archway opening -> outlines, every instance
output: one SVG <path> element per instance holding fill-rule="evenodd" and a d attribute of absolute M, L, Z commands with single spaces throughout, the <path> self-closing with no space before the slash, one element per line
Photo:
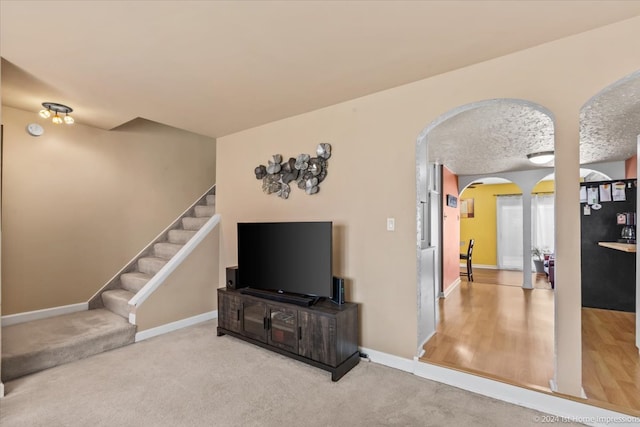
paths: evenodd
<path fill-rule="evenodd" d="M 497 99 L 461 106 L 436 119 L 420 135 L 417 146 L 417 211 L 419 327 L 418 337 L 420 360 L 493 376 L 499 379 L 549 389 L 549 379 L 553 377 L 553 292 L 545 292 L 546 302 L 542 305 L 528 289 L 532 289 L 530 274 L 531 266 L 530 194 L 536 182 L 549 173 L 553 164 L 535 165 L 528 160 L 527 154 L 542 151 L 554 151 L 553 115 L 541 106 L 523 100 Z M 487 244 L 476 243 L 474 251 L 474 267 L 480 268 L 479 253 L 491 254 L 492 260 L 486 266 L 498 271 L 497 220 L 480 216 L 479 205 L 470 191 L 490 185 L 508 185 L 484 183 L 491 176 L 511 182 L 514 187 L 500 194 L 490 191 L 492 210 L 497 216 L 497 199 L 507 200 L 519 193 L 521 199 L 513 209 L 505 208 L 520 224 L 519 232 L 508 241 L 518 249 L 505 251 L 504 260 L 512 263 L 518 277 L 515 286 L 503 286 L 457 278 L 457 283 L 443 283 L 443 259 L 452 253 L 445 247 L 433 247 L 424 241 L 425 236 L 438 235 L 437 243 L 446 242 L 442 235 L 453 212 L 460 224 L 460 235 L 453 253 L 460 267 L 459 256 L 470 239 L 462 224 L 487 220 L 492 223 L 493 235 L 491 239 L 494 248 L 480 249 Z M 480 330 L 493 330 L 504 339 L 498 346 L 532 339 L 538 343 L 521 348 L 540 352 L 539 357 L 522 356 L 517 358 L 520 368 L 515 368 L 514 360 L 500 360 L 498 356 L 505 350 L 488 348 Z M 442 326 L 443 322 L 460 318 L 446 306 L 451 301 L 457 301 L 459 307 L 469 302 L 470 312 L 475 312 L 456 334 Z M 502 329 L 506 317 L 521 326 L 522 338 L 509 337 L 509 333 Z M 448 170 L 458 182 L 458 192 L 443 191 L 442 180 Z M 539 373 L 539 379 L 522 377 L 522 365 L 531 361 L 544 363 L 527 371 Z M 540 316 L 548 320 L 546 328 L 531 328 L 531 319 Z M 494 293 L 483 299 L 480 291 L 493 288 Z M 478 334 L 476 343 L 469 335 L 476 327 Z M 546 341 L 542 345 L 538 334 L 543 329 Z M 450 198 L 456 200 L 456 210 L 451 211 Z M 531 312 L 543 306 L 542 313 Z M 485 230 L 481 224 L 476 230 Z M 516 308 L 512 314 L 506 312 Z"/>
<path fill-rule="evenodd" d="M 623 225 L 617 225 L 618 213 L 638 212 L 637 189 L 637 150 L 640 131 L 640 71 L 636 71 L 605 87 L 585 103 L 580 111 L 580 164 L 605 174 L 591 173 L 585 176 L 580 188 L 586 193 L 586 200 L 581 198 L 581 261 L 582 377 L 585 394 L 590 403 L 606 407 L 614 406 L 635 411 L 640 411 L 640 382 L 636 374 L 640 371 L 640 320 L 638 316 L 640 301 L 638 297 L 640 276 L 635 254 L 599 246 L 601 242 L 618 242 Z M 601 372 L 608 372 L 605 379 Z"/>

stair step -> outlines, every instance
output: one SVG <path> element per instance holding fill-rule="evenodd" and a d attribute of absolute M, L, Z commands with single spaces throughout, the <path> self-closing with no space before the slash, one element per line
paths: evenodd
<path fill-rule="evenodd" d="M 208 205 L 215 206 L 215 195 L 207 195 L 206 198 L 206 204 Z"/>
<path fill-rule="evenodd" d="M 52 367 L 77 360 L 126 345 L 134 342 L 136 327 L 123 318 L 106 309 L 94 309 L 2 327 L 2 381 L 7 381 Z"/>
<path fill-rule="evenodd" d="M 182 244 L 178 244 L 166 242 L 163 242 L 154 244 L 154 253 L 156 257 L 162 258 L 167 260 L 172 258 L 183 246 Z"/>
<path fill-rule="evenodd" d="M 198 230 L 210 219 L 205 217 L 201 218 L 191 217 L 183 217 L 182 220 L 183 228 L 186 230 Z"/>
<path fill-rule="evenodd" d="M 144 286 L 153 276 L 144 273 L 138 272 L 132 272 L 130 273 L 125 273 L 120 276 L 120 283 L 123 288 L 135 294 L 141 290 Z"/>
<path fill-rule="evenodd" d="M 154 275 L 167 263 L 166 259 L 155 257 L 145 257 L 138 259 L 138 270 L 143 273 L 148 273 L 146 274 Z"/>
<path fill-rule="evenodd" d="M 127 290 L 123 289 L 114 289 L 103 292 L 101 296 L 104 304 L 107 309 L 127 319 L 129 315 L 129 307 L 128 302 L 135 294 Z"/>
<path fill-rule="evenodd" d="M 184 244 L 188 242 L 196 233 L 196 231 L 190 230 L 175 229 L 168 232 L 168 241 L 171 243 L 180 244 Z"/>
<path fill-rule="evenodd" d="M 215 205 L 196 205 L 195 208 L 195 216 L 198 217 L 212 217 L 215 213 Z"/>

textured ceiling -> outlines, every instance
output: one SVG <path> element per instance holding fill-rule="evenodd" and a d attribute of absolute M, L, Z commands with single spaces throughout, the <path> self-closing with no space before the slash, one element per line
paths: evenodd
<path fill-rule="evenodd" d="M 640 133 L 640 72 L 636 72 L 600 92 L 585 104 L 581 111 L 580 122 L 581 164 L 586 164 L 594 162 L 624 160 L 636 154 L 637 148 L 637 138 Z"/>
<path fill-rule="evenodd" d="M 451 117 L 443 121 L 428 134 L 429 159 L 445 165 L 457 175 L 481 175 L 493 173 L 534 169 L 539 167 L 528 162 L 526 155 L 530 153 L 553 150 L 554 146 L 553 120 L 543 111 L 533 104 L 517 100 L 502 99 L 481 102 L 450 112 Z M 624 160 L 636 154 L 637 137 L 640 133 L 640 71 L 604 89 L 587 102 L 580 112 L 580 150 L 581 164 Z M 550 167 L 555 165 L 551 162 L 542 167 Z"/>
<path fill-rule="evenodd" d="M 452 111 L 453 115 L 434 128 L 427 136 L 430 161 L 436 161 L 447 166 L 453 172 L 460 175 L 480 175 L 490 173 L 532 169 L 532 165 L 526 158 L 526 153 L 553 150 L 554 144 L 553 121 L 546 113 L 525 102 L 513 100 L 493 100 L 478 103 L 458 113 Z"/>
<path fill-rule="evenodd" d="M 37 112 L 43 100 L 72 105 L 77 122 L 109 130 L 139 117 L 212 137 L 217 137 L 477 63 L 640 15 L 639 1 L 169 1 L 23 1 L 1 0 L 0 5 L 0 52 L 2 56 L 2 105 Z M 531 107 L 500 103 L 462 113 L 435 131 L 433 139 L 446 138 L 450 152 L 437 154 L 445 161 L 454 161 L 451 156 L 472 153 L 476 160 L 458 160 L 452 168 L 462 174 L 478 173 L 478 167 L 500 158 L 499 170 L 514 170 L 529 166 L 520 156 L 526 151 L 551 146 L 545 116 Z M 593 124 L 599 135 L 619 141 L 621 137 L 605 130 L 611 115 L 620 111 L 620 104 Z M 612 153 L 600 145 L 588 159 L 599 159 Z M 614 106 L 614 92 L 604 104 Z"/>

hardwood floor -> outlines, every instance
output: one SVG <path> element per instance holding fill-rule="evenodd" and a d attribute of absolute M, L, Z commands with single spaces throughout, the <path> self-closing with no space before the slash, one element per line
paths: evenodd
<path fill-rule="evenodd" d="M 496 286 L 495 282 L 485 284 L 488 274 L 477 274 L 474 270 L 474 281 L 471 285 L 465 280 L 445 299 L 439 299 L 440 319 L 435 336 L 424 347 L 423 360 L 468 370 L 511 382 L 549 391 L 549 380 L 553 377 L 554 331 L 554 315 L 553 292 L 546 290 L 527 290 L 514 286 Z"/>
<path fill-rule="evenodd" d="M 523 275 L 522 271 L 484 269 L 474 268 L 474 278 L 476 282 L 490 284 L 494 284 L 512 286 L 521 287 L 523 283 Z M 532 273 L 532 283 L 535 289 L 552 289 L 545 273 Z"/>
<path fill-rule="evenodd" d="M 522 274 L 518 272 L 502 272 L 498 270 L 474 269 L 474 282 L 470 284 L 465 280 L 445 299 L 439 299 L 440 319 L 435 336 L 424 345 L 423 361 L 466 371 L 490 378 L 550 393 L 549 380 L 553 378 L 554 348 L 554 294 L 552 290 L 541 289 L 525 290 L 521 288 Z M 583 387 L 590 403 L 634 415 L 640 414 L 640 358 L 635 343 L 635 314 L 615 311 L 584 308 L 582 312 L 583 326 Z M 547 279 L 542 274 L 534 283 Z"/>
<path fill-rule="evenodd" d="M 592 399 L 634 409 L 640 413 L 640 356 L 635 345 L 635 313 L 589 308 L 582 308 L 583 386 L 588 397 Z"/>

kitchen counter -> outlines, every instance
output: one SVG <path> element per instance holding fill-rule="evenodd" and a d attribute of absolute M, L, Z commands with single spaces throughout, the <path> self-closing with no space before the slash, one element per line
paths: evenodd
<path fill-rule="evenodd" d="M 598 245 L 604 247 L 613 249 L 625 252 L 631 252 L 635 253 L 636 251 L 636 244 L 623 243 L 615 242 L 598 242 Z"/>

